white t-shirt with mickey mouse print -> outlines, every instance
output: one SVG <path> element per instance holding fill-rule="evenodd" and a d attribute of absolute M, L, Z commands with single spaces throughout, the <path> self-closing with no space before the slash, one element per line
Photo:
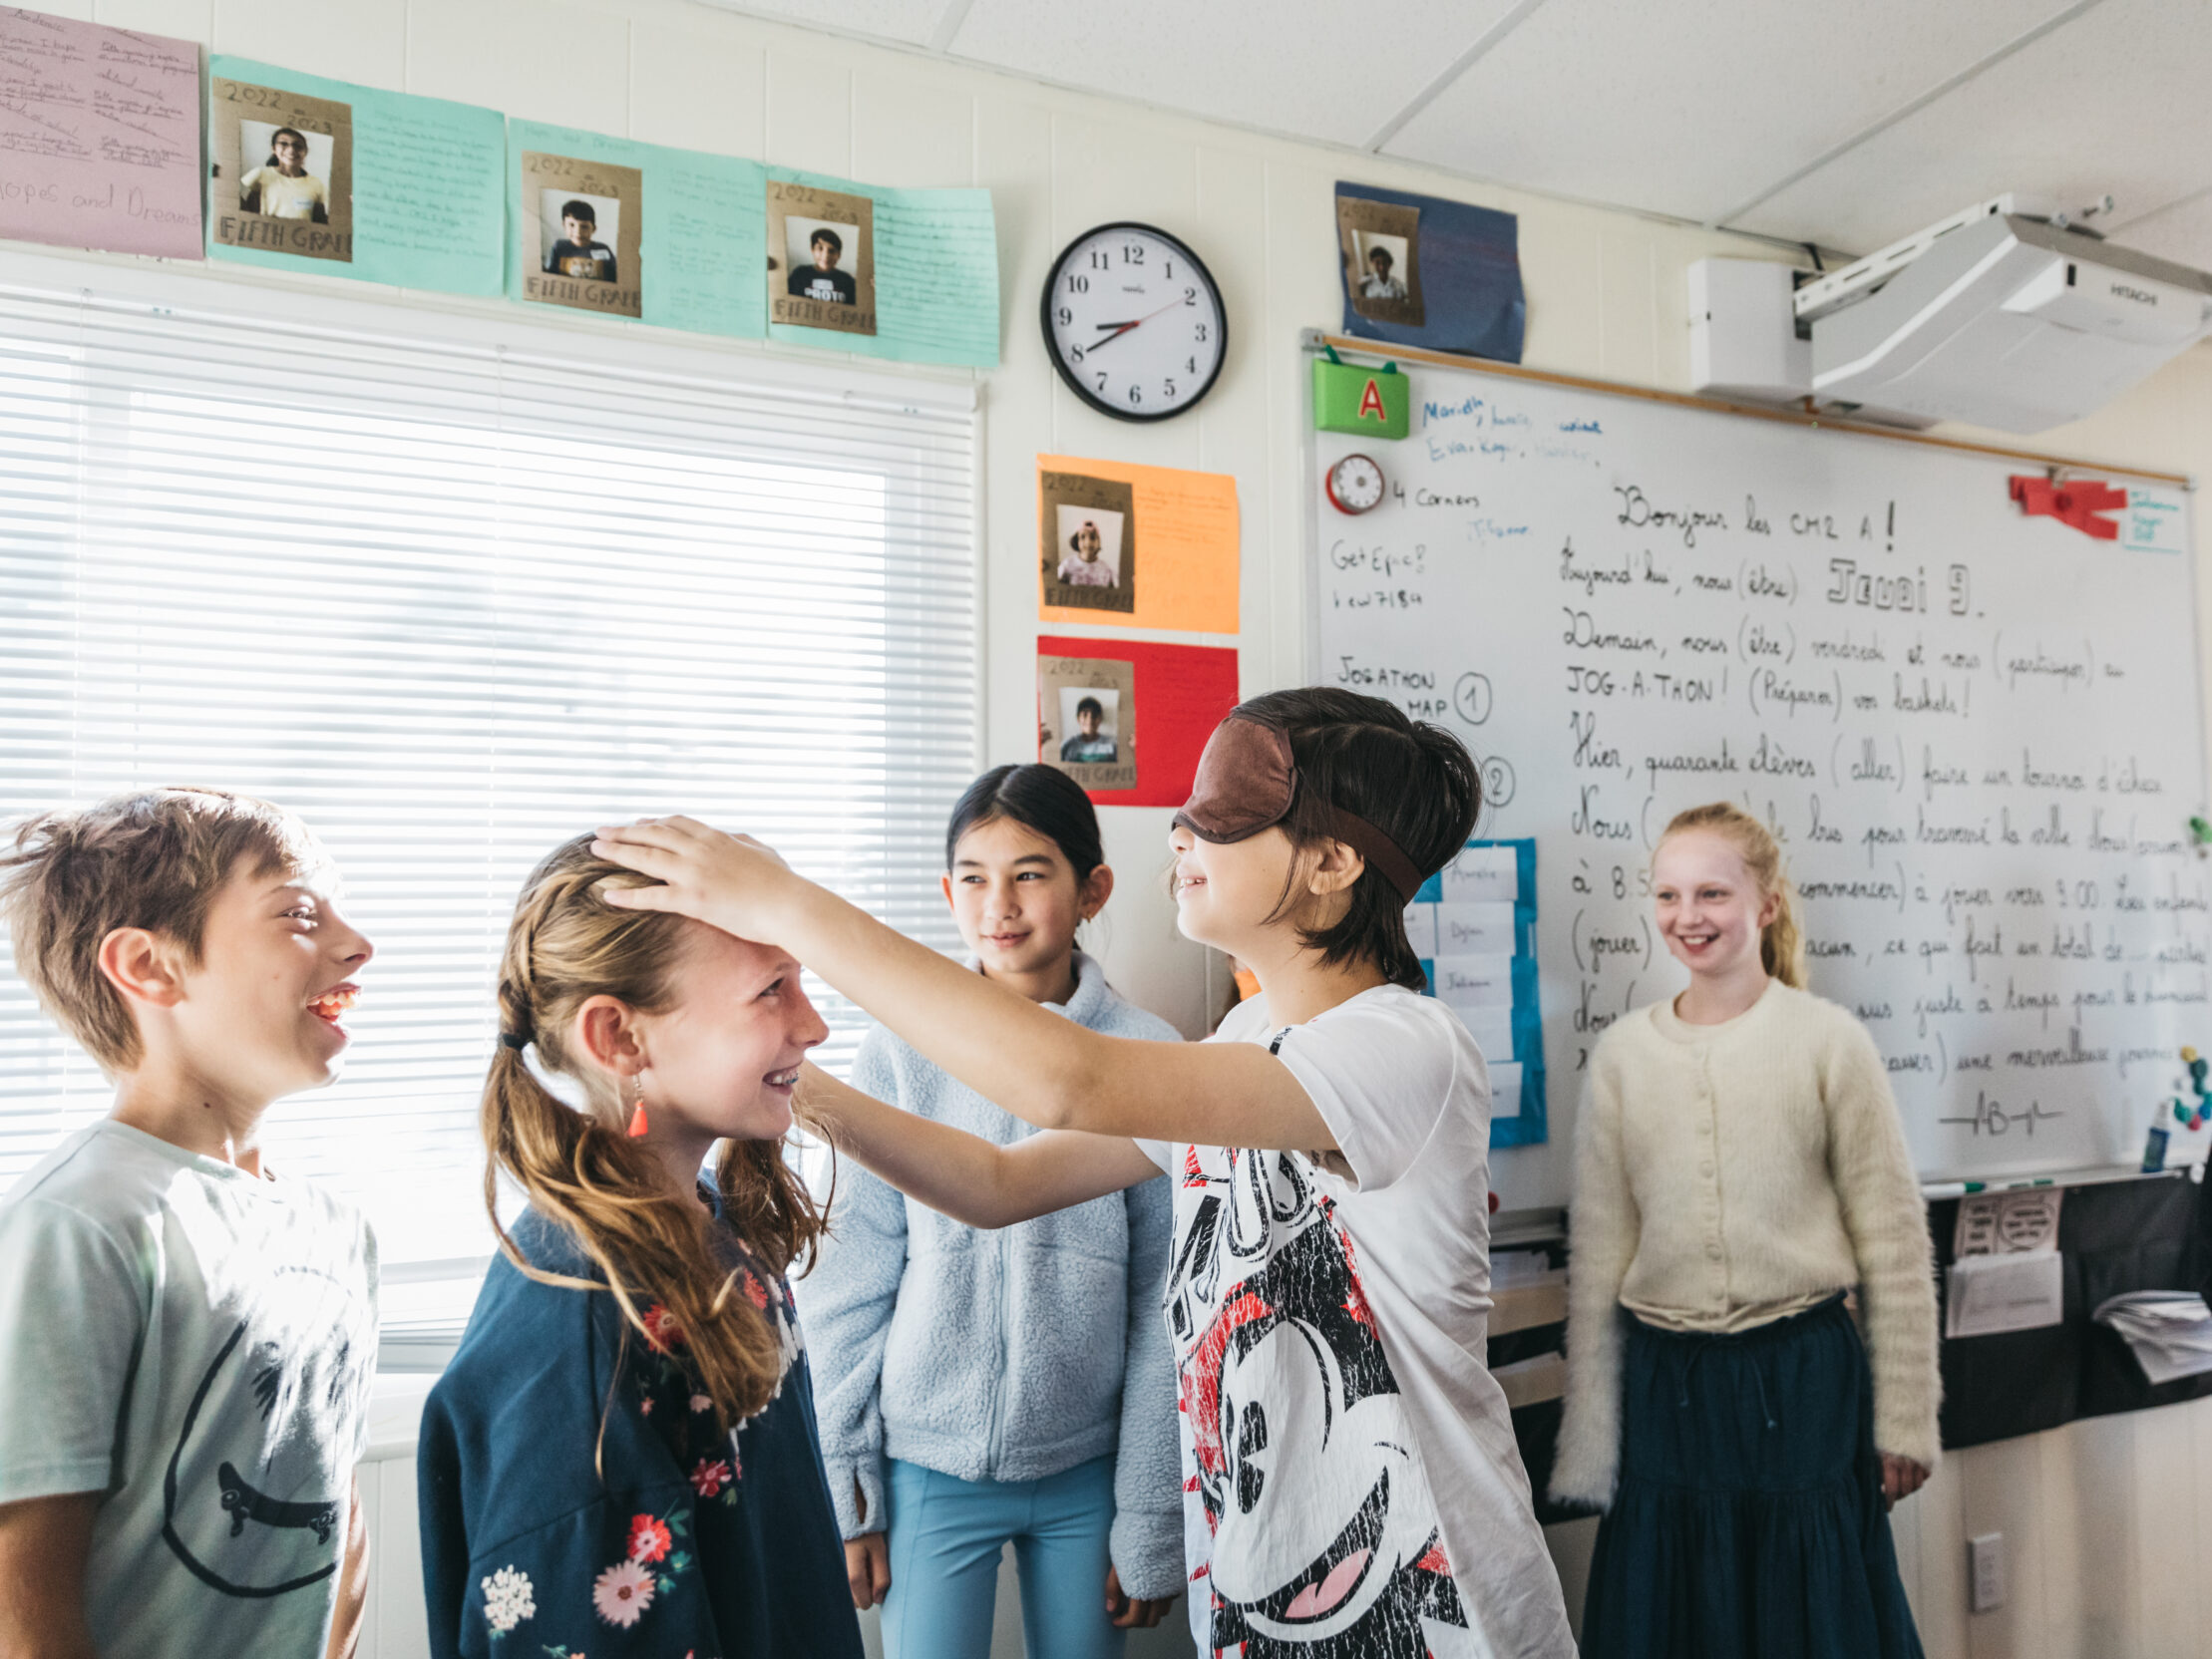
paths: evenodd
<path fill-rule="evenodd" d="M 1292 1657 L 1322 1648 L 1389 1659 L 1568 1656 L 1575 1652 L 1559 1583 L 1537 1522 L 1502 1391 L 1487 1370 L 1489 1088 L 1485 1063 L 1470 1034 L 1440 1002 L 1385 985 L 1288 1029 L 1270 1023 L 1263 997 L 1238 1007 L 1212 1040 L 1267 1043 L 1304 1087 L 1339 1148 L 1321 1160 L 1289 1153 L 1139 1143 L 1176 1179 L 1175 1236 L 1165 1310 L 1177 1355 L 1193 1628 L 1201 1653 Z"/>

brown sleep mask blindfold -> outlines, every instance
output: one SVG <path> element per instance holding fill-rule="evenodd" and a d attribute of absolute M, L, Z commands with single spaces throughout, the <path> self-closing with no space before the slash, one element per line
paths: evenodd
<path fill-rule="evenodd" d="M 1191 797 L 1172 822 L 1210 843 L 1236 843 L 1281 823 L 1290 815 L 1296 797 L 1298 777 L 1289 736 L 1280 728 L 1234 713 L 1215 729 L 1199 761 Z M 1331 804 L 1324 804 L 1327 833 L 1353 847 L 1384 874 L 1408 904 L 1414 899 L 1424 877 L 1395 841 L 1369 822 Z"/>

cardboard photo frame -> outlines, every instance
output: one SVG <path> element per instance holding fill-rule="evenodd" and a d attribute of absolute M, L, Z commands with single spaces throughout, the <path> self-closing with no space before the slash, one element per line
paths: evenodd
<path fill-rule="evenodd" d="M 644 287 L 641 260 L 644 177 L 641 168 L 525 149 L 516 161 L 521 172 L 521 204 L 515 248 L 524 276 L 522 296 L 526 301 L 641 319 Z M 548 223 L 547 216 L 570 200 L 585 201 L 599 216 L 610 202 L 614 207 L 613 240 L 598 234 L 614 255 L 614 276 L 608 280 L 546 269 L 562 235 L 559 222 Z"/>
<path fill-rule="evenodd" d="M 209 81 L 210 238 L 220 245 L 254 248 L 349 264 L 353 257 L 353 115 L 349 104 L 292 93 L 284 89 L 218 77 Z M 276 141 L 290 134 L 304 141 L 305 165 L 298 174 L 284 174 L 278 162 Z"/>
<path fill-rule="evenodd" d="M 1347 304 L 1359 315 L 1418 328 L 1426 318 L 1420 279 L 1419 208 L 1340 194 L 1336 200 L 1343 282 Z M 1384 294 L 1371 291 L 1384 278 L 1402 288 L 1402 294 Z"/>
<path fill-rule="evenodd" d="M 770 178 L 766 189 L 769 313 L 771 322 L 872 336 L 877 332 L 875 201 L 868 194 Z"/>
<path fill-rule="evenodd" d="M 1134 660 L 1043 655 L 1038 658 L 1039 760 L 1067 774 L 1088 792 L 1119 792 L 1137 789 L 1139 772 L 1136 725 L 1136 668 Z M 1083 729 L 1082 714 L 1096 710 L 1089 733 Z"/>
<path fill-rule="evenodd" d="M 1043 605 L 1130 613 L 1137 606 L 1138 532 L 1134 488 L 1129 482 L 1067 472 L 1040 472 L 1040 573 Z"/>

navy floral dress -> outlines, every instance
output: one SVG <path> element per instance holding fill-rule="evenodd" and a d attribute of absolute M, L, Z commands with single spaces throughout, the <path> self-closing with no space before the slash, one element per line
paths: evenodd
<path fill-rule="evenodd" d="M 418 1485 L 431 1651 L 441 1659 L 859 1659 L 862 1649 L 817 1441 L 808 1367 L 788 1285 L 758 1267 L 734 1234 L 726 1234 L 733 1263 L 748 1263 L 739 1284 L 781 1333 L 785 1370 L 776 1397 L 732 1433 L 722 1433 L 684 1358 L 682 1334 L 658 1307 L 646 1311 L 655 1342 L 626 1339 L 611 1295 L 543 1284 L 496 1259 L 456 1356 L 427 1401 L 418 1450 Z M 577 1277 L 599 1277 L 572 1238 L 529 1211 L 512 1234 L 534 1266 Z"/>

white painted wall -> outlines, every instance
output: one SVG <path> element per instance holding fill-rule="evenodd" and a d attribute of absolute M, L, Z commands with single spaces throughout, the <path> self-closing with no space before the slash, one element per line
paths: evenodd
<path fill-rule="evenodd" d="M 985 382 L 986 761 L 1029 758 L 1033 742 L 1033 457 L 1046 451 L 1234 473 L 1244 517 L 1243 681 L 1250 692 L 1304 680 L 1299 327 L 1337 324 L 1332 187 L 1337 176 L 1453 195 L 1520 214 L 1530 366 L 1672 390 L 1687 388 L 1686 264 L 1707 254 L 1772 257 L 1772 249 L 1715 233 L 1459 182 L 1424 169 L 1226 129 L 669 0 L 46 0 L 46 9 L 182 36 L 306 72 L 487 105 L 520 116 L 902 185 L 987 184 L 998 207 L 1005 361 Z M 1908 1579 L 1933 1659 L 2212 1654 L 2212 1577 L 2197 1569 L 2212 1541 L 2212 1403 L 2102 1421 L 1956 1456 L 1897 1516 Z M 1232 315 L 1230 358 L 1215 394 L 1195 415 L 1149 431 L 1104 419 L 1069 397 L 1051 372 L 1032 320 L 1034 298 L 1055 250 L 1094 222 L 1146 218 L 1193 243 L 1223 283 Z M 1206 958 L 1178 940 L 1157 883 L 1167 813 L 1110 812 L 1107 844 L 1125 879 L 1101 947 L 1116 978 L 1131 993 L 1196 1034 L 1208 1006 Z M 2041 441 L 2049 452 L 2212 475 L 2212 348 L 2201 348 L 2108 412 Z M 405 1407 L 366 1490 L 380 1550 L 371 1659 L 402 1659 L 423 1651 Z M 2012 1539 L 2012 1605 L 1992 1615 L 1966 1613 L 1964 1537 L 1996 1526 Z M 1578 1601 L 1592 1523 L 1554 1535 L 1571 1601 Z M 701 341 L 699 350 L 738 356 L 771 348 Z M 223 268 L 238 282 L 315 282 Z M 542 317 L 572 327 L 616 327 L 599 319 Z M 1165 1634 L 1131 1653 L 1177 1651 Z"/>

